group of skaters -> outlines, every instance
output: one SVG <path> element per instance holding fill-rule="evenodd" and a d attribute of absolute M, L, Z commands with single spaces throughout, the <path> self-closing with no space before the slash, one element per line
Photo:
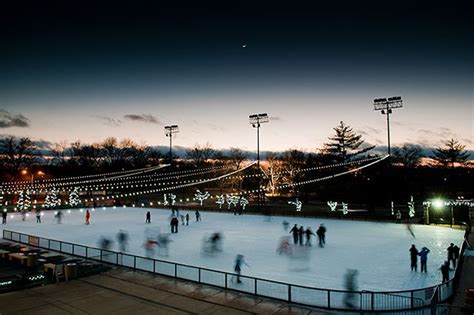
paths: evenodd
<path fill-rule="evenodd" d="M 319 228 L 317 229 L 316 234 L 311 230 L 311 227 L 307 227 L 306 229 L 302 226 L 298 227 L 295 223 L 292 229 L 288 232 L 293 235 L 293 241 L 294 245 L 307 246 L 311 246 L 311 237 L 316 235 L 318 237 L 319 245 L 321 248 L 325 246 L 325 242 L 326 228 L 324 224 L 320 224 Z M 288 224 L 285 220 L 283 223 L 286 232 L 287 230 L 287 224 Z"/>
<path fill-rule="evenodd" d="M 121 230 L 117 233 L 116 237 L 118 245 L 118 248 L 120 252 L 126 252 L 128 246 L 129 236 L 127 232 L 123 230 Z M 111 250 L 113 244 L 113 240 L 107 237 L 102 236 L 99 240 L 99 247 L 103 250 Z"/>
<path fill-rule="evenodd" d="M 455 270 L 450 268 L 451 261 L 454 269 L 456 266 L 457 261 L 459 258 L 460 252 L 460 248 L 452 243 L 447 249 L 447 260 L 443 263 L 439 269 L 442 275 L 442 283 L 449 281 L 449 272 Z M 411 263 L 411 271 L 417 271 L 418 255 L 420 258 L 421 268 L 421 272 L 427 273 L 427 263 L 428 255 L 430 251 L 427 247 L 423 247 L 420 252 L 413 243 L 410 249 L 409 248 Z"/>

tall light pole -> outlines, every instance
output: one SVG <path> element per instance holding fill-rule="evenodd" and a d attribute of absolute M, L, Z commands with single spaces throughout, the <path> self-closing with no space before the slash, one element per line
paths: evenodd
<path fill-rule="evenodd" d="M 259 141 L 259 130 L 262 123 L 267 123 L 269 122 L 269 118 L 267 114 L 268 113 L 260 113 L 262 114 L 257 114 L 249 115 L 249 121 L 252 126 L 252 127 L 256 128 L 257 132 L 257 168 L 260 173 L 260 162 Z M 258 205 L 258 211 L 260 211 L 261 204 L 260 191 L 261 183 L 260 176 L 258 176 L 258 199 L 257 197 Z"/>
<path fill-rule="evenodd" d="M 178 125 L 170 125 L 164 127 L 165 131 L 165 135 L 170 138 L 169 158 L 169 163 L 172 164 L 172 140 L 173 134 L 178 133 L 179 131 Z"/>
<path fill-rule="evenodd" d="M 34 177 L 35 173 L 33 171 L 31 174 L 31 185 L 35 184 L 34 183 Z M 36 175 L 38 176 L 42 176 L 46 174 L 45 173 L 41 171 L 37 171 Z M 21 171 L 21 174 L 26 175 L 28 174 L 28 170 L 25 169 Z"/>
<path fill-rule="evenodd" d="M 374 107 L 374 110 L 380 110 L 381 114 L 385 114 L 387 118 L 387 123 L 388 145 L 388 153 L 389 157 L 391 155 L 390 134 L 390 114 L 392 114 L 392 109 L 396 108 L 400 108 L 403 107 L 403 102 L 401 97 L 399 96 L 394 96 L 396 97 L 382 98 L 374 99 L 373 103 Z"/>

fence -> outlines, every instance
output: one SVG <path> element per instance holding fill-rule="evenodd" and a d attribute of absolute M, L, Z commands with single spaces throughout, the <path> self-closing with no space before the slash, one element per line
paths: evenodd
<path fill-rule="evenodd" d="M 187 280 L 232 290 L 309 306 L 321 308 L 345 310 L 376 311 L 390 311 L 420 309 L 431 305 L 433 301 L 442 302 L 453 295 L 453 278 L 448 282 L 439 285 L 421 289 L 389 292 L 351 291 L 327 289 L 303 286 L 247 276 L 240 276 L 241 283 L 236 283 L 236 274 L 161 260 L 101 249 L 93 247 L 82 245 L 30 235 L 7 230 L 3 230 L 3 239 L 9 240 L 37 247 L 98 261 L 148 272 Z M 352 305 L 348 305 L 349 300 Z"/>

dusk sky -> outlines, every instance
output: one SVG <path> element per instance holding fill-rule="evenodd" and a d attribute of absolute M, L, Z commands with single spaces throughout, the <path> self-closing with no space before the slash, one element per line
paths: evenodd
<path fill-rule="evenodd" d="M 66 1 L 69 5 L 57 6 L 38 1 L 35 5 L 0 9 L 0 133 L 53 142 L 68 141 L 98 142 L 109 136 L 128 138 L 150 145 L 167 145 L 163 125 L 176 124 L 181 128 L 174 144 L 187 147 L 208 142 L 215 148 L 237 147 L 248 150 L 255 150 L 255 130 L 248 124 L 248 114 L 267 113 L 272 120 L 261 128 L 261 150 L 282 150 L 293 148 L 311 151 L 321 147 L 341 119 L 363 135 L 368 143 L 386 146 L 386 117 L 373 110 L 372 100 L 379 97 L 402 96 L 405 106 L 391 114 L 392 144 L 414 143 L 426 146 L 436 146 L 450 137 L 458 139 L 470 150 L 474 150 L 473 69 L 473 10 L 459 2 L 447 1 L 441 6 L 413 1 L 389 3 L 353 1 L 346 5 L 316 4 L 289 7 L 277 5 L 207 6 L 170 7 L 133 4 L 125 6 Z"/>

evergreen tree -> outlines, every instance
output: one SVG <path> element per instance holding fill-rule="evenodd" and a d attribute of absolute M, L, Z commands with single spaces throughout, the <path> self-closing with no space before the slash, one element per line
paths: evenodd
<path fill-rule="evenodd" d="M 31 199 L 29 190 L 26 190 L 25 196 L 23 204 L 23 209 L 26 211 L 30 209 L 31 205 Z"/>
<path fill-rule="evenodd" d="M 77 206 L 80 202 L 78 191 L 78 188 L 76 187 L 75 186 L 72 192 L 70 192 L 69 199 L 69 203 L 71 207 L 73 207 Z"/>
<path fill-rule="evenodd" d="M 19 211 L 23 211 L 24 207 L 24 196 L 23 191 L 19 191 L 18 199 L 17 204 L 17 208 Z"/>
<path fill-rule="evenodd" d="M 55 208 L 58 204 L 58 200 L 57 191 L 55 187 L 53 187 L 47 194 L 45 201 L 45 207 L 49 209 Z"/>
<path fill-rule="evenodd" d="M 371 146 L 363 148 L 360 147 L 364 144 L 364 140 L 362 139 L 362 135 L 355 133 L 350 126 L 345 124 L 342 120 L 337 127 L 333 128 L 337 135 L 327 138 L 331 141 L 324 144 L 323 153 L 331 156 L 338 162 L 345 162 L 356 156 L 364 153 L 374 148 L 376 146 Z"/>
<path fill-rule="evenodd" d="M 444 142 L 444 147 L 440 147 L 436 148 L 433 152 L 434 155 L 433 158 L 440 163 L 445 166 L 449 166 L 454 167 L 455 163 L 465 164 L 470 154 L 465 150 L 465 145 L 463 145 L 453 138 Z"/>

